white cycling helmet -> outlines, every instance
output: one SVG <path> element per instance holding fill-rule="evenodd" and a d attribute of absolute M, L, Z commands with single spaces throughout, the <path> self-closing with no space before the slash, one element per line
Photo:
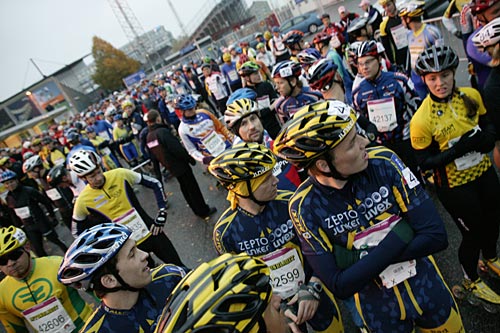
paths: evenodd
<path fill-rule="evenodd" d="M 479 50 L 484 51 L 487 47 L 495 45 L 500 42 L 500 16 L 481 28 L 481 29 L 472 39 L 473 43 Z"/>
<path fill-rule="evenodd" d="M 83 149 L 76 152 L 70 157 L 69 162 L 69 168 L 79 176 L 84 176 L 95 170 L 100 165 L 101 159 L 99 155 L 92 151 L 88 150 L 83 150 Z"/>
<path fill-rule="evenodd" d="M 30 171 L 33 171 L 35 167 L 43 167 L 43 162 L 40 156 L 38 155 L 34 155 L 30 157 L 24 162 L 22 167 L 23 173 L 26 173 Z"/>

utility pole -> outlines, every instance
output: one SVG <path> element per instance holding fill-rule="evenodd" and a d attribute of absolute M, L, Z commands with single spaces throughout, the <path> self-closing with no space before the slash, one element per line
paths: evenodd
<path fill-rule="evenodd" d="M 188 36 L 187 30 L 186 29 L 177 12 L 171 1 L 172 0 L 167 0 L 167 2 L 173 13 L 178 23 L 182 33 L 184 36 Z"/>
<path fill-rule="evenodd" d="M 47 78 L 47 77 L 41 70 L 32 58 L 30 58 L 30 60 L 34 66 L 43 78 Z"/>

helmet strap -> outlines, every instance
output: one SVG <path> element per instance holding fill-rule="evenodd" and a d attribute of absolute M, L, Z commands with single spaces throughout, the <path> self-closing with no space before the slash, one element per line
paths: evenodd
<path fill-rule="evenodd" d="M 256 199 L 254 195 L 253 190 L 252 191 L 250 180 L 246 180 L 248 190 L 249 194 L 248 198 L 260 206 L 264 206 L 268 204 L 269 201 L 261 201 Z"/>
<path fill-rule="evenodd" d="M 111 271 L 110 274 L 111 274 L 117 279 L 121 286 L 112 288 L 106 288 L 107 293 L 108 292 L 114 292 L 122 290 L 130 291 L 135 292 L 140 290 L 140 289 L 132 287 L 127 283 L 126 283 L 120 275 L 115 266 Z"/>
<path fill-rule="evenodd" d="M 337 170 L 333 164 L 331 160 L 331 155 L 328 151 L 325 155 L 325 157 L 323 158 L 327 165 L 330 170 L 330 172 L 325 172 L 318 169 L 317 171 L 326 177 L 330 177 L 337 180 L 345 181 L 349 179 L 349 177 L 345 177 L 340 174 Z"/>

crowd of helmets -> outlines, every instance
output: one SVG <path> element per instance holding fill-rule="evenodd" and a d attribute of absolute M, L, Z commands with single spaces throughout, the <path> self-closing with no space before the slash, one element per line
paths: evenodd
<path fill-rule="evenodd" d="M 414 65 L 409 63 L 406 52 L 403 59 L 393 49 L 393 45 L 382 42 L 380 26 L 385 13 L 381 13 L 367 0 L 362 0 L 359 5 L 361 13 L 350 13 L 343 5 L 338 8 L 339 20 L 335 23 L 327 13 L 321 16 L 325 29 L 313 36 L 311 45 L 304 41 L 304 35 L 301 31 L 293 30 L 285 34 L 281 33 L 279 27 L 273 27 L 270 31 L 254 33 L 257 44 L 254 50 L 247 41 L 222 48 L 223 53 L 220 59 L 205 58 L 175 67 L 166 72 L 158 74 L 151 80 L 143 80 L 133 88 L 115 92 L 98 103 L 88 106 L 87 110 L 52 125 L 40 135 L 23 142 L 20 148 L 2 148 L 0 163 L 2 169 L 12 169 L 21 179 L 26 178 L 26 167 L 23 171 L 23 163 L 34 155 L 39 155 L 46 167 L 51 167 L 56 163 L 50 159 L 51 151 L 58 150 L 66 154 L 75 146 L 82 144 L 95 145 L 99 153 L 107 152 L 112 157 L 106 159 L 105 169 L 110 169 L 121 165 L 118 155 L 132 167 L 149 157 L 146 147 L 141 141 L 140 133 L 147 128 L 143 116 L 151 109 L 159 110 L 166 123 L 177 128 L 183 115 L 177 104 L 180 95 L 192 94 L 207 109 L 220 117 L 224 114 L 227 103 L 247 94 L 238 90 L 246 87 L 255 89 L 254 75 L 258 76 L 257 81 L 269 81 L 282 97 L 286 98 L 297 93 L 279 90 L 273 80 L 298 77 L 303 90 L 325 92 L 336 82 L 342 84 L 345 102 L 352 104 L 352 91 L 359 82 L 357 59 L 369 55 L 382 56 L 381 70 L 398 71 L 411 76 Z M 379 0 L 379 4 L 387 11 L 395 11 L 397 19 L 408 27 L 409 21 L 420 21 L 424 13 L 424 2 L 413 0 L 404 3 L 398 8 L 389 0 Z M 458 37 L 469 36 L 463 27 L 457 27 L 449 23 L 450 14 L 460 10 L 470 14 L 476 7 L 454 0 L 443 18 L 446 27 Z M 489 70 L 471 55 L 468 60 L 476 66 L 477 79 L 474 83 L 480 91 Z M 498 27 L 493 26 L 482 35 L 491 34 L 490 38 L 476 37 L 474 46 L 484 49 L 483 43 L 494 43 L 498 35 Z M 282 125 L 287 118 L 280 116 L 281 110 L 275 110 Z M 125 152 L 119 148 L 130 143 L 132 147 Z M 474 18 L 474 28 L 480 27 L 480 22 Z M 115 127 L 126 129 L 116 134 Z"/>
<path fill-rule="evenodd" d="M 400 57 L 397 47 L 383 42 L 382 35 L 387 34 L 379 29 L 385 15 L 389 15 L 409 29 L 409 22 L 422 20 L 424 13 L 424 2 L 416 0 L 404 1 L 398 9 L 391 0 L 378 0 L 385 12 L 381 13 L 367 0 L 360 0 L 360 13 L 351 13 L 343 5 L 338 8 L 339 21 L 334 22 L 328 13 L 321 16 L 325 29 L 313 36 L 311 44 L 304 41 L 304 32 L 293 30 L 282 35 L 279 27 L 273 27 L 270 31 L 254 33 L 257 44 L 254 50 L 247 41 L 221 48 L 223 53 L 219 59 L 205 58 L 178 66 L 174 66 L 171 70 L 156 75 L 150 80 L 145 79 L 132 88 L 115 92 L 97 103 L 88 106 L 87 110 L 70 117 L 66 120 L 54 123 L 43 133 L 23 142 L 21 147 L 1 148 L 0 166 L 3 170 L 12 169 L 21 179 L 26 178 L 26 166 L 23 170 L 23 163 L 34 155 L 39 155 L 47 168 L 57 163 L 50 159 L 51 152 L 58 150 L 66 155 L 74 147 L 82 144 L 94 146 L 100 154 L 109 154 L 108 163 L 103 166 L 107 169 L 122 166 L 121 159 L 132 167 L 149 158 L 148 153 L 140 134 L 147 128 L 144 116 L 151 108 L 159 110 L 165 123 L 177 128 L 182 118 L 182 108 L 178 106 L 179 97 L 190 93 L 203 106 L 219 117 L 223 115 L 228 104 L 241 97 L 258 97 L 241 88 L 256 88 L 255 74 L 258 82 L 269 82 L 282 98 L 297 97 L 293 89 L 280 89 L 275 83 L 277 79 L 299 78 L 300 84 L 300 94 L 307 92 L 325 92 L 335 83 L 342 85 L 345 101 L 352 105 L 352 92 L 362 78 L 358 72 L 357 59 L 368 55 L 381 56 L 381 70 L 401 72 L 413 78 L 415 63 L 410 62 L 412 48 L 404 54 L 404 59 Z M 446 28 L 458 37 L 470 36 L 470 32 L 464 31 L 469 26 L 456 27 L 449 19 L 454 12 L 461 11 L 464 18 L 468 13 L 473 19 L 473 30 L 477 31 L 482 22 L 472 14 L 490 3 L 482 0 L 475 5 L 453 0 L 443 18 Z M 480 92 L 490 67 L 483 66 L 485 60 L 480 61 L 468 52 L 471 72 L 478 77 L 472 83 Z M 499 26 L 493 25 L 469 42 L 477 49 L 484 50 L 486 45 L 497 43 Z M 283 110 L 275 109 L 281 126 L 291 115 L 281 117 Z M 121 148 L 125 145 L 133 146 L 124 152 Z M 299 102 L 294 105 L 295 110 L 301 106 Z M 483 55 L 487 62 L 492 60 Z M 116 132 L 117 127 L 125 129 Z"/>

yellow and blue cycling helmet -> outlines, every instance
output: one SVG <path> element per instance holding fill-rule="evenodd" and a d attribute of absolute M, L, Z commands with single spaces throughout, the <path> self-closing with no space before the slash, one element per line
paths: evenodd
<path fill-rule="evenodd" d="M 244 254 L 235 255 L 225 254 L 207 263 L 204 263 L 185 277 L 177 286 L 169 298 L 158 323 L 155 333 L 216 332 L 235 332 L 244 333 L 266 331 L 263 315 L 271 299 L 272 290 L 269 280 L 269 268 L 260 260 Z"/>
<path fill-rule="evenodd" d="M 0 256 L 6 255 L 16 249 L 21 247 L 25 245 L 27 241 L 27 237 L 25 233 L 20 229 L 13 226 L 8 226 L 10 227 L 0 228 Z"/>
<path fill-rule="evenodd" d="M 304 107 L 294 114 L 293 118 L 286 123 L 276 138 L 274 144 L 274 153 L 301 168 L 306 167 L 314 160 L 335 147 L 340 143 L 355 126 L 357 118 L 353 109 L 348 105 L 342 102 L 334 100 L 327 101 L 319 101 Z"/>
<path fill-rule="evenodd" d="M 242 142 L 225 151 L 212 160 L 208 168 L 209 172 L 222 183 L 225 187 L 229 189 L 233 188 L 235 183 L 252 180 L 265 174 L 273 169 L 276 163 L 276 158 L 272 151 L 266 147 L 257 143 L 249 142 Z"/>

